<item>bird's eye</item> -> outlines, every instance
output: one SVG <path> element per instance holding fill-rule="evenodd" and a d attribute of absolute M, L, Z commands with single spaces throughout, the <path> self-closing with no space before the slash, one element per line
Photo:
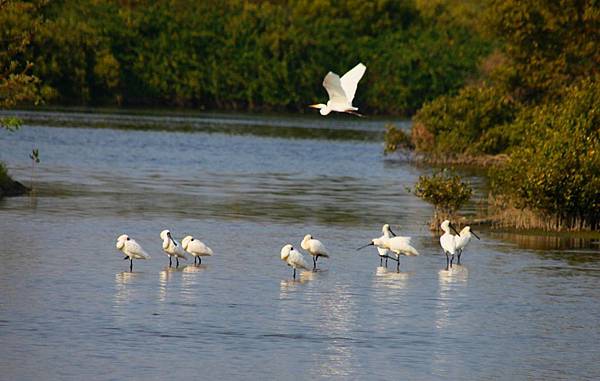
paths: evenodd
<path fill-rule="evenodd" d="M 194 241 L 194 238 L 192 238 L 191 241 Z"/>
<path fill-rule="evenodd" d="M 130 239 L 128 236 L 127 238 L 128 242 Z"/>

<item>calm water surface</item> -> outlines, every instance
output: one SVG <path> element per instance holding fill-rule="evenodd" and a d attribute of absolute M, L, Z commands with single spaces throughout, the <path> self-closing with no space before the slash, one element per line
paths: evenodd
<path fill-rule="evenodd" d="M 436 239 L 425 227 L 432 210 L 406 191 L 425 170 L 402 161 L 383 158 L 381 140 L 382 120 L 228 116 L 188 117 L 27 113 L 28 124 L 16 133 L 0 132 L 0 156 L 15 176 L 28 184 L 32 175 L 28 154 L 34 146 L 40 149 L 42 162 L 35 172 L 36 196 L 0 200 L 0 378 L 10 380 L 55 379 L 71 380 L 172 379 L 396 379 L 433 380 L 598 379 L 600 373 L 600 267 L 598 242 L 579 242 L 481 232 L 482 240 L 473 243 L 463 257 L 464 265 L 448 273 Z M 375 250 L 354 251 L 377 235 L 383 222 L 413 239 L 422 256 L 402 259 L 400 274 L 380 266 Z M 305 233 L 311 233 L 328 245 L 333 257 L 319 262 L 323 272 L 302 274 L 298 281 L 291 280 L 291 271 L 279 259 L 280 247 L 289 242 L 297 246 Z M 209 244 L 216 254 L 198 267 L 187 264 L 169 270 L 167 257 L 162 254 L 159 231 L 169 227 L 177 239 L 191 233 Z M 124 232 L 133 237 L 153 256 L 150 261 L 135 261 L 133 274 L 114 246 L 116 237 Z M 62 127 L 39 126 L 55 119 Z"/>

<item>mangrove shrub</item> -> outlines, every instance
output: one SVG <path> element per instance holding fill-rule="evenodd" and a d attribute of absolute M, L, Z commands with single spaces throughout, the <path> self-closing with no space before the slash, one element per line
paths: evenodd
<path fill-rule="evenodd" d="M 460 176 L 449 173 L 446 169 L 435 173 L 430 176 L 424 175 L 420 177 L 414 187 L 413 192 L 416 196 L 433 205 L 435 214 L 431 223 L 431 228 L 437 228 L 440 222 L 446 219 L 451 219 L 455 214 L 470 198 L 472 194 L 472 188 L 469 183 L 463 182 Z"/>

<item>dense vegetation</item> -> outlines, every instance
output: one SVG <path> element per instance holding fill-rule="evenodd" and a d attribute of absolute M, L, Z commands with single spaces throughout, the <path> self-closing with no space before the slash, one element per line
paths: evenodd
<path fill-rule="evenodd" d="M 482 61 L 479 78 L 466 85 L 455 94 L 445 95 L 425 104 L 415 115 L 411 143 L 429 160 L 439 162 L 471 162 L 486 155 L 504 155 L 502 165 L 491 167 L 491 174 L 494 180 L 494 199 L 510 200 L 507 204 L 540 216 L 532 226 L 553 229 L 593 229 L 600 226 L 600 87 L 600 4 L 592 0 L 572 1 L 562 0 L 547 2 L 532 0 L 492 0 L 482 18 L 486 33 L 498 42 L 498 48 Z"/>
<path fill-rule="evenodd" d="M 172 105 L 223 109 L 306 110 L 306 105 L 325 98 L 326 94 L 321 85 L 322 79 L 329 69 L 341 74 L 362 60 L 368 68 L 356 100 L 357 104 L 369 113 L 411 114 L 425 101 L 456 91 L 475 70 L 479 58 L 490 51 L 490 44 L 483 36 L 472 32 L 469 23 L 456 21 L 456 1 L 437 2 L 384 0 L 374 1 L 346 0 L 273 0 L 269 1 L 211 0 L 199 1 L 185 0 L 133 1 L 62 0 L 43 3 L 37 12 L 44 24 L 34 36 L 26 54 L 20 58 L 33 62 L 32 73 L 43 81 L 42 92 L 47 102 L 83 105 L 117 104 L 122 105 Z M 466 11 L 459 15 L 466 19 L 470 15 Z M 457 3 L 478 4 L 478 0 Z M 473 12 L 477 5 L 466 8 Z"/>

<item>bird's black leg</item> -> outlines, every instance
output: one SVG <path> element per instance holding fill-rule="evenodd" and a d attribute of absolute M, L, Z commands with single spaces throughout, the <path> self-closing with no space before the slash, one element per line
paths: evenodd
<path fill-rule="evenodd" d="M 460 260 L 462 252 L 462 251 L 461 249 L 458 253 L 457 258 L 457 265 L 460 265 Z"/>
<path fill-rule="evenodd" d="M 399 256 L 398 254 L 397 261 L 397 271 L 399 274 L 400 266 Z"/>
<path fill-rule="evenodd" d="M 452 268 L 454 258 L 454 254 L 452 254 L 450 261 L 450 268 Z"/>
<path fill-rule="evenodd" d="M 448 252 L 445 252 L 447 260 L 446 272 L 447 271 L 449 270 L 449 257 Z"/>
<path fill-rule="evenodd" d="M 198 257 L 198 263 L 200 266 L 201 262 L 201 257 Z"/>
<path fill-rule="evenodd" d="M 386 258 L 385 262 L 387 262 L 385 264 L 387 269 L 388 262 L 388 258 L 390 258 L 386 255 L 385 259 Z"/>
<path fill-rule="evenodd" d="M 296 279 L 296 270 L 297 269 L 293 268 L 293 279 Z"/>
<path fill-rule="evenodd" d="M 132 272 L 132 265 L 133 263 L 132 258 L 130 258 L 130 272 Z"/>
<path fill-rule="evenodd" d="M 382 266 L 383 262 L 383 257 L 380 256 L 380 266 Z"/>
<path fill-rule="evenodd" d="M 313 272 L 316 271 L 316 257 L 313 257 Z"/>
<path fill-rule="evenodd" d="M 179 261 L 177 256 L 176 258 L 176 267 L 177 269 L 179 265 Z"/>
<path fill-rule="evenodd" d="M 173 266 L 172 265 L 172 259 L 170 255 L 169 257 L 169 267 Z"/>

